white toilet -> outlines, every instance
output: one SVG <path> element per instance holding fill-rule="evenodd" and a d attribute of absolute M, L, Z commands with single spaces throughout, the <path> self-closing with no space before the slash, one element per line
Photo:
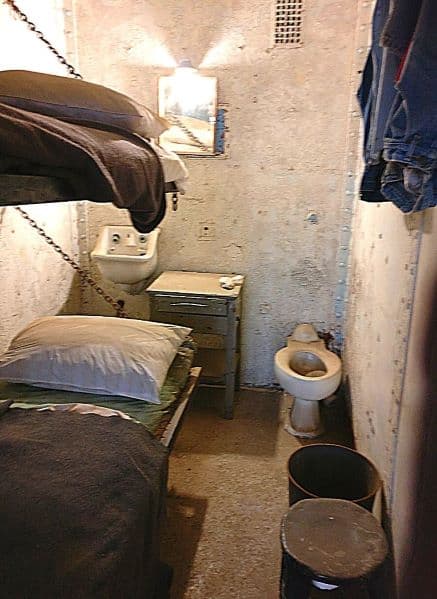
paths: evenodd
<path fill-rule="evenodd" d="M 299 324 L 287 341 L 287 346 L 276 353 L 274 363 L 275 373 L 279 383 L 284 390 L 294 397 L 294 401 L 290 416 L 290 424 L 286 426 L 286 430 L 295 436 L 310 438 L 319 436 L 323 431 L 320 420 L 319 401 L 329 397 L 335 392 L 341 381 L 341 360 L 336 354 L 327 350 L 324 341 L 318 337 L 317 333 L 311 324 Z"/>
<path fill-rule="evenodd" d="M 135 293 L 145 285 L 147 281 L 156 269 L 158 260 L 158 246 L 159 228 L 154 229 L 151 233 L 143 234 L 136 231 L 133 226 L 117 225 L 111 225 L 102 227 L 94 249 L 91 255 L 103 277 L 117 284 L 127 292 Z"/>

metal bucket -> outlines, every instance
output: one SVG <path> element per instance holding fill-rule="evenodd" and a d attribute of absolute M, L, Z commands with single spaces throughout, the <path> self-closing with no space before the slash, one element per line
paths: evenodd
<path fill-rule="evenodd" d="M 332 498 L 349 500 L 371 511 L 373 506 L 375 496 L 381 485 L 381 478 L 376 468 L 365 456 L 354 450 L 340 445 L 328 444 L 312 444 L 299 449 L 290 456 L 288 463 L 289 493 L 289 506 L 302 499 L 319 498 Z"/>

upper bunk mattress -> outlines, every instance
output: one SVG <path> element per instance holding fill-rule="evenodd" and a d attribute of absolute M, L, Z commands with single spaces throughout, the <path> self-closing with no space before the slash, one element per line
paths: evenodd
<path fill-rule="evenodd" d="M 0 172 L 7 173 L 52 175 L 65 179 L 72 190 L 73 196 L 70 200 L 89 200 L 97 202 L 111 202 L 119 208 L 126 208 L 129 212 L 134 226 L 142 233 L 150 232 L 159 224 L 164 216 L 166 207 L 164 174 L 160 158 L 149 142 L 138 135 L 99 129 L 64 122 L 52 117 L 0 104 Z"/>

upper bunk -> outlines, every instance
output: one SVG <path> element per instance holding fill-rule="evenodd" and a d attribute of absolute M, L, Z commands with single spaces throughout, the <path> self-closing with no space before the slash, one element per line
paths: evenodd
<path fill-rule="evenodd" d="M 35 176 L 0 174 L 0 206 L 9 206 L 31 204 L 35 204 L 81 200 L 86 198 L 79 198 L 67 181 L 59 178 L 44 176 Z"/>
<path fill-rule="evenodd" d="M 165 193 L 183 191 L 188 172 L 180 158 L 154 142 L 169 126 L 167 121 L 128 97 L 108 88 L 83 81 L 48 74 L 25 71 L 0 71 L 0 206 L 48 203 L 85 200 L 101 203 L 107 202 L 129 211 L 133 225 L 142 233 L 147 233 L 157 226 L 164 216 L 166 205 Z"/>
<path fill-rule="evenodd" d="M 166 193 L 179 191 L 187 176 L 187 171 L 177 155 L 166 151 L 149 140 L 131 132 L 67 122 L 47 115 L 36 113 L 0 103 L 0 206 L 49 203 L 86 200 L 101 203 L 110 203 L 129 212 L 133 226 L 141 233 L 148 233 L 159 225 L 166 211 Z"/>
<path fill-rule="evenodd" d="M 66 179 L 54 176 L 39 175 L 8 174 L 4 173 L 0 175 L 0 207 L 34 204 L 44 204 L 49 203 L 91 200 L 76 192 Z M 180 191 L 176 181 L 166 181 L 164 189 L 165 193 L 177 194 Z"/>

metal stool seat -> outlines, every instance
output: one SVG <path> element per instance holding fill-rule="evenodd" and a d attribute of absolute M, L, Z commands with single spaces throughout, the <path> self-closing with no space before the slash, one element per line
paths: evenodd
<path fill-rule="evenodd" d="M 349 501 L 336 499 L 307 499 L 298 502 L 291 507 L 283 518 L 281 529 L 281 540 L 283 551 L 283 558 L 281 580 L 281 599 L 307 599 L 310 595 L 312 585 L 324 588 L 335 586 L 343 587 L 359 581 L 372 582 L 372 578 L 385 561 L 388 551 L 388 545 L 384 531 L 374 516 L 367 510 Z M 368 593 L 370 597 L 377 597 L 372 584 L 368 584 Z"/>

